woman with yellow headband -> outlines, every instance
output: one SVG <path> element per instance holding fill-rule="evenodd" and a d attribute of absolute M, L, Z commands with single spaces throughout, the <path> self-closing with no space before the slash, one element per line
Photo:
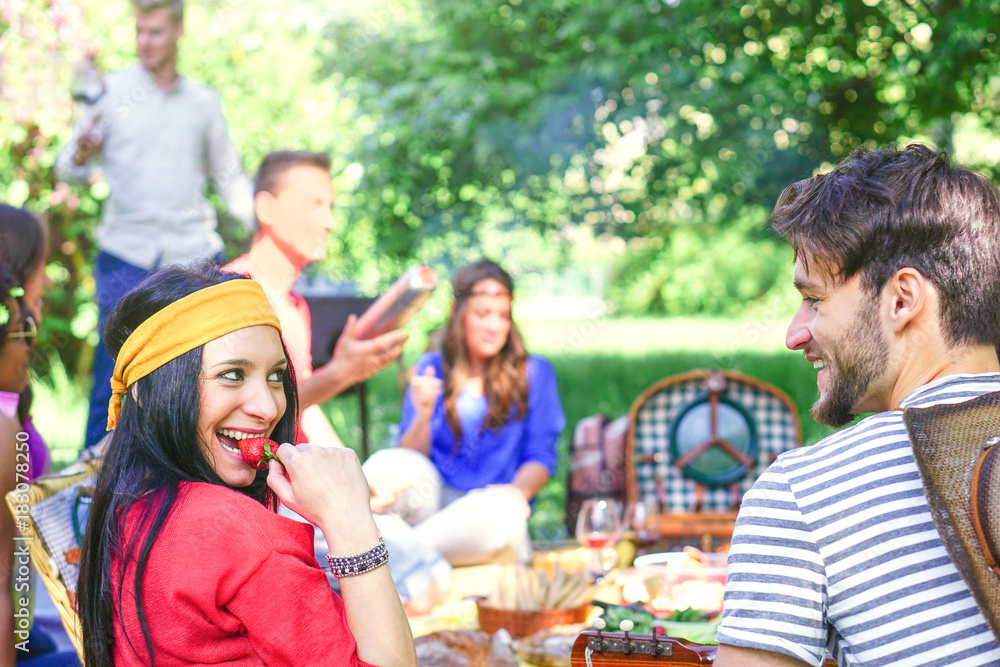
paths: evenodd
<path fill-rule="evenodd" d="M 349 449 L 287 444 L 295 432 L 296 396 L 294 377 L 281 341 L 279 324 L 258 283 L 214 269 L 169 268 L 157 273 L 124 297 L 110 316 L 104 340 L 116 359 L 108 428 L 114 428 L 97 481 L 83 546 L 78 602 L 87 667 L 138 665 L 415 665 L 416 659 L 409 627 L 385 563 L 387 558 L 370 512 L 368 487 L 355 454 Z M 320 528 L 330 545 L 330 569 L 340 578 L 341 596 L 332 592 L 313 554 L 313 528 L 275 513 L 278 500 Z M 243 461 L 237 441 L 257 435 L 282 443 L 268 470 L 256 471 Z"/>

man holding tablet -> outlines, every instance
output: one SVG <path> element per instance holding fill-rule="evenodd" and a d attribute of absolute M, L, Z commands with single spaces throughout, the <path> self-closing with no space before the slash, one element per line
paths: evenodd
<path fill-rule="evenodd" d="M 282 325 L 282 336 L 297 377 L 300 415 L 300 440 L 323 444 L 340 442 L 318 405 L 382 370 L 399 356 L 407 335 L 401 331 L 391 331 L 370 340 L 360 340 L 354 337 L 355 317 L 349 318 L 330 362 L 313 371 L 311 351 L 311 316 L 306 300 L 291 289 L 304 268 L 309 263 L 326 257 L 328 237 L 334 225 L 332 210 L 335 198 L 330 175 L 330 159 L 326 154 L 300 151 L 277 151 L 264 157 L 254 181 L 254 206 L 259 228 L 250 251 L 226 265 L 223 269 L 247 275 L 262 285 Z"/>

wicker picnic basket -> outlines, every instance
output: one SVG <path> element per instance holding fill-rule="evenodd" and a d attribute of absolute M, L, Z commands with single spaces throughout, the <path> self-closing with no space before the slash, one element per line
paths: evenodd
<path fill-rule="evenodd" d="M 60 577 L 56 563 L 41 537 L 34 522 L 28 513 L 23 511 L 23 503 L 18 502 L 20 493 L 16 489 L 5 496 L 8 507 L 17 520 L 22 537 L 27 538 L 30 558 L 57 609 L 69 637 L 82 661 L 82 636 L 77 613 L 72 597 Z M 60 491 L 94 474 L 98 466 L 98 460 L 82 463 L 77 463 L 57 474 L 42 477 L 27 485 L 28 507 L 33 506 Z"/>
<path fill-rule="evenodd" d="M 506 629 L 513 638 L 521 638 L 558 625 L 582 623 L 586 620 L 591 607 L 590 603 L 574 608 L 566 609 L 562 608 L 530 610 L 496 608 L 485 605 L 481 599 L 476 599 L 480 630 L 491 634 L 502 628 Z"/>

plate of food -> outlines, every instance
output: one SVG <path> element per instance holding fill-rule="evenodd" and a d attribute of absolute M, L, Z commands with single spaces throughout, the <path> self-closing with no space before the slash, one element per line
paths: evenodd
<path fill-rule="evenodd" d="M 654 614 L 660 615 L 691 608 L 714 614 L 721 611 L 726 581 L 728 553 L 706 553 L 691 547 L 685 547 L 683 551 L 646 554 L 635 559 L 634 567 L 641 575 L 649 588 L 650 600 L 648 607 Z"/>
<path fill-rule="evenodd" d="M 718 614 L 710 614 L 697 609 L 689 608 L 674 611 L 665 617 L 659 617 L 640 604 L 618 605 L 594 602 L 604 609 L 601 618 L 609 632 L 620 632 L 622 622 L 627 620 L 633 624 L 629 632 L 634 635 L 651 635 L 655 632 L 674 638 L 700 644 L 715 644 L 715 634 L 720 621 Z"/>

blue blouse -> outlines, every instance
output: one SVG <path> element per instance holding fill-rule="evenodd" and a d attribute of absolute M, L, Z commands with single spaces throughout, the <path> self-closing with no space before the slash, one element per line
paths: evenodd
<path fill-rule="evenodd" d="M 526 368 L 528 388 L 527 412 L 524 418 L 507 422 L 499 430 L 480 428 L 487 413 L 486 397 L 473 395 L 463 389 L 455 405 L 462 425 L 462 443 L 455 453 L 455 436 L 448 423 L 442 395 L 438 397 L 430 423 L 431 439 L 430 458 L 440 473 L 445 483 L 461 491 L 483 488 L 492 484 L 507 484 L 512 482 L 519 467 L 528 462 L 538 462 L 554 475 L 557 460 L 556 443 L 565 426 L 555 373 L 550 363 L 542 357 L 528 356 Z M 427 353 L 418 360 L 414 372 L 422 376 L 428 366 L 434 367 L 437 378 L 443 378 L 441 353 Z M 411 395 L 408 388 L 403 401 L 400 434 L 407 432 L 416 415 Z"/>

